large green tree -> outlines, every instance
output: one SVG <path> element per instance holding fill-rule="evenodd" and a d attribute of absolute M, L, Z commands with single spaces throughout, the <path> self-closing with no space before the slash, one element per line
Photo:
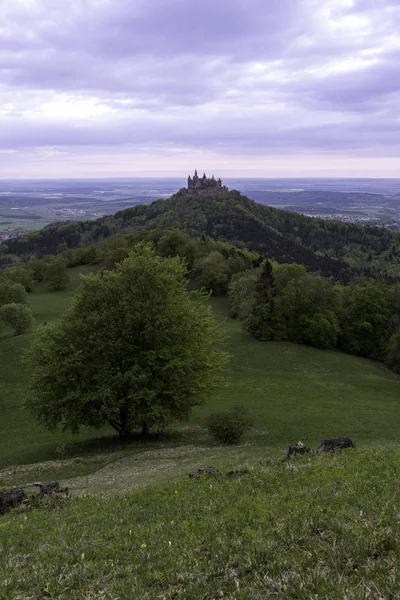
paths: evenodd
<path fill-rule="evenodd" d="M 36 334 L 29 355 L 33 374 L 27 398 L 27 405 L 32 414 L 48 428 L 55 429 L 59 423 L 66 429 L 76 432 L 81 425 L 99 427 L 108 422 L 124 438 L 131 430 L 141 428 L 143 435 L 151 428 L 164 429 L 172 419 L 185 419 L 193 406 L 202 403 L 211 390 L 217 385 L 226 360 L 226 354 L 220 347 L 223 336 L 213 320 L 207 294 L 187 290 L 187 270 L 180 258 L 163 258 L 156 256 L 149 247 L 141 245 L 113 270 L 99 275 L 92 274 L 83 278 L 83 283 L 72 306 L 58 323 L 41 327 Z"/>

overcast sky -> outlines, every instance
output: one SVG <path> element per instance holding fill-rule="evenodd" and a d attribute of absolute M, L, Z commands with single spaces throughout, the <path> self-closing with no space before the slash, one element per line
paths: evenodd
<path fill-rule="evenodd" d="M 220 175 L 269 177 L 314 176 L 400 177 L 400 0 L 0 0 L 0 178 L 184 175 L 196 168 Z"/>

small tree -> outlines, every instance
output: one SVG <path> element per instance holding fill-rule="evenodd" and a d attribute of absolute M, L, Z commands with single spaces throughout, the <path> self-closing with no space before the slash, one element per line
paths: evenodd
<path fill-rule="evenodd" d="M 31 271 L 25 266 L 18 267 L 14 267 L 6 269 L 5 272 L 6 277 L 12 281 L 12 282 L 21 284 L 27 292 L 31 292 L 34 290 L 35 282 Z"/>
<path fill-rule="evenodd" d="M 0 321 L 11 326 L 17 335 L 24 333 L 33 325 L 33 318 L 32 311 L 26 306 L 22 304 L 11 303 L 2 306 L 0 309 Z"/>
<path fill-rule="evenodd" d="M 66 263 L 64 259 L 59 257 L 50 262 L 48 266 L 47 273 L 47 277 L 49 284 L 50 289 L 54 291 L 59 291 L 65 289 L 69 282 L 69 277 L 67 271 Z"/>
<path fill-rule="evenodd" d="M 164 429 L 172 419 L 182 419 L 188 415 L 192 406 L 199 404 L 217 384 L 227 356 L 219 347 L 222 337 L 213 320 L 207 297 L 203 292 L 188 292 L 185 266 L 179 258 L 164 259 L 157 257 L 148 246 L 139 245 L 136 252 L 116 266 L 116 271 L 105 271 L 102 276 L 92 274 L 83 278 L 83 283 L 71 308 L 58 323 L 41 328 L 36 335 L 29 354 L 33 375 L 26 403 L 32 414 L 48 428 L 55 429 L 58 424 L 77 433 L 81 425 L 99 427 L 108 422 L 124 439 L 133 428 L 141 428 L 144 435 L 151 428 Z"/>
<path fill-rule="evenodd" d="M 27 293 L 25 289 L 21 284 L 17 283 L 13 283 L 10 281 L 0 281 L 0 307 L 10 303 L 14 303 L 21 304 L 26 303 L 27 299 Z"/>

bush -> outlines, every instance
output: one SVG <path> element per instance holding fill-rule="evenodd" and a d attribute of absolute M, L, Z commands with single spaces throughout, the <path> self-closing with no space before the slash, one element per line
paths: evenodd
<path fill-rule="evenodd" d="M 13 283 L 10 281 L 5 282 L 0 282 L 0 307 L 12 303 L 16 303 L 21 304 L 26 303 L 27 297 L 27 293 L 25 289 L 21 284 L 17 283 Z"/>
<path fill-rule="evenodd" d="M 11 303 L 0 307 L 0 321 L 11 326 L 14 329 L 16 336 L 26 332 L 33 324 L 33 316 L 31 310 L 23 304 Z"/>
<path fill-rule="evenodd" d="M 244 433 L 252 424 L 252 420 L 246 407 L 242 406 L 236 406 L 228 410 L 215 412 L 209 415 L 205 422 L 205 427 L 213 438 L 218 442 L 224 444 L 238 444 Z"/>

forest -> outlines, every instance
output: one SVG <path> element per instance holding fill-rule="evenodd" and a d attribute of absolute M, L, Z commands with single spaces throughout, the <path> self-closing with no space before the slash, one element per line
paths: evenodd
<path fill-rule="evenodd" d="M 31 234 L 25 239 L 15 240 L 15 249 L 45 240 L 41 248 L 46 251 L 43 258 L 23 255 L 24 261 L 3 269 L 0 274 L 0 305 L 7 305 L 11 302 L 20 302 L 21 287 L 26 294 L 33 290 L 37 282 L 48 281 L 50 289 L 61 290 L 68 284 L 67 268 L 88 264 L 97 265 L 104 271 L 113 270 L 141 242 L 150 243 L 160 257 L 181 257 L 187 266 L 189 278 L 195 286 L 203 288 L 214 295 L 227 295 L 231 308 L 231 315 L 240 320 L 245 330 L 252 336 L 261 341 L 286 341 L 327 349 L 337 348 L 344 352 L 381 361 L 395 371 L 400 372 L 400 282 L 387 275 L 381 276 L 375 265 L 374 278 L 367 268 L 346 266 L 334 276 L 330 270 L 325 274 L 319 262 L 301 263 L 302 253 L 297 255 L 297 261 L 283 255 L 270 259 L 258 250 L 251 249 L 242 243 L 234 244 L 205 234 L 195 236 L 187 231 L 188 219 L 181 221 L 182 229 L 166 229 L 143 224 L 141 228 L 131 226 L 140 212 L 148 216 L 147 207 L 138 207 L 116 215 L 113 222 L 130 221 L 129 233 L 123 234 L 124 227 L 119 227 L 118 235 L 112 235 L 110 228 L 100 233 L 100 225 L 90 230 L 91 223 L 72 223 L 41 232 L 43 237 Z M 367 244 L 370 237 L 376 249 L 375 256 L 382 260 L 382 250 L 378 253 L 379 243 L 383 249 L 390 238 L 393 247 L 398 240 L 395 234 L 378 228 L 362 232 L 359 227 L 340 224 L 354 242 L 363 238 L 365 252 L 374 250 Z M 339 234 L 339 225 L 332 223 L 332 239 Z M 80 242 L 93 242 L 93 233 L 99 243 L 75 247 Z M 170 212 L 164 226 L 175 225 Z M 157 203 L 150 208 L 157 212 L 165 203 Z M 271 215 L 287 218 L 283 210 L 277 216 L 271 208 Z M 228 214 L 224 224 L 235 221 Z M 56 249 L 57 256 L 47 252 Z M 396 256 L 395 247 L 391 248 L 392 255 Z M 306 223 L 315 225 L 310 218 Z"/>
<path fill-rule="evenodd" d="M 309 270 L 348 283 L 355 275 L 395 281 L 399 280 L 400 252 L 400 234 L 384 228 L 317 219 L 259 204 L 236 191 L 230 191 L 224 197 L 216 199 L 211 197 L 202 198 L 173 196 L 166 200 L 159 200 L 149 205 L 140 205 L 117 212 L 114 216 L 103 217 L 94 221 L 70 222 L 8 240 L 0 246 L 0 266 L 55 254 L 61 254 L 70 249 L 97 244 L 110 237 L 154 229 L 180 229 L 192 237 L 208 236 L 215 240 L 231 242 L 235 247 L 258 252 L 264 257 L 283 263 L 296 262 L 303 265 Z"/>

